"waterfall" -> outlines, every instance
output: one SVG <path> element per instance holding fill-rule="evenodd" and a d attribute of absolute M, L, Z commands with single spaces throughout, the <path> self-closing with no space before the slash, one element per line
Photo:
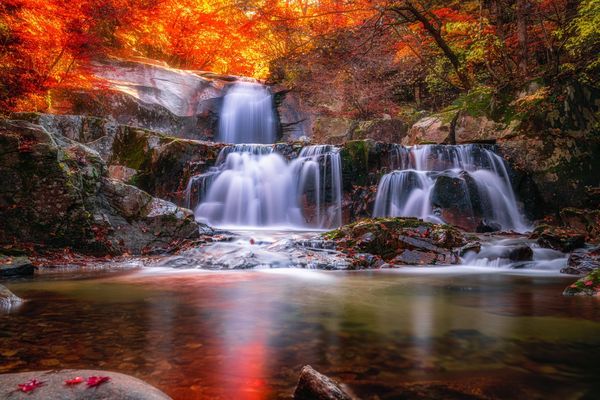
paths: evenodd
<path fill-rule="evenodd" d="M 216 166 L 208 172 L 191 178 L 186 193 L 186 198 L 190 207 L 194 207 L 197 220 L 211 225 L 223 227 L 260 227 L 333 228 L 341 225 L 341 205 L 342 195 L 341 172 L 341 160 L 338 148 L 331 146 L 308 146 L 303 148 L 298 157 L 289 162 L 282 156 L 273 150 L 273 146 L 253 144 L 226 146 L 219 155 Z"/>
<path fill-rule="evenodd" d="M 266 144 L 275 142 L 276 126 L 276 118 L 271 91 L 263 85 L 251 82 L 236 82 L 227 92 L 224 98 L 219 120 L 219 131 L 218 138 L 221 143 L 253 143 Z"/>
<path fill-rule="evenodd" d="M 526 230 L 527 226 L 519 210 L 504 161 L 487 146 L 472 145 L 424 145 L 405 147 L 397 145 L 392 153 L 390 163 L 396 170 L 382 177 L 378 186 L 373 216 L 377 217 L 390 216 L 406 216 L 417 217 L 434 222 L 447 222 L 473 228 L 484 220 L 486 224 L 493 224 L 503 229 Z"/>

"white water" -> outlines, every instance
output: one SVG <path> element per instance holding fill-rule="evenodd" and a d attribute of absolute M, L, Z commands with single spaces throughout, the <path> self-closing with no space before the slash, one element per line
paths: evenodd
<path fill-rule="evenodd" d="M 342 197 L 341 174 L 341 161 L 338 148 L 330 146 L 308 146 L 302 149 L 298 157 L 290 162 L 274 151 L 272 146 L 258 145 L 238 145 L 224 148 L 219 156 L 216 167 L 207 173 L 191 178 L 187 191 L 188 206 L 194 207 L 195 202 L 200 202 L 195 209 L 196 220 L 210 225 L 225 228 L 264 227 L 291 229 L 303 229 L 314 228 L 318 229 L 333 228 L 341 225 L 341 201 Z"/>
<path fill-rule="evenodd" d="M 219 120 L 219 131 L 218 138 L 220 142 L 233 144 L 240 143 L 256 143 L 265 144 L 274 143 L 276 131 L 276 119 L 271 91 L 263 85 L 251 82 L 236 82 L 227 92 L 224 98 Z"/>
<path fill-rule="evenodd" d="M 431 203 L 432 194 L 439 176 L 444 175 L 460 179 L 461 187 L 465 194 L 465 206 L 469 210 L 462 210 L 474 218 L 479 216 L 470 200 L 473 194 L 469 195 L 469 190 L 477 190 L 476 194 L 480 201 L 480 216 L 488 222 L 497 223 L 505 230 L 510 229 L 523 232 L 528 229 L 517 203 L 503 159 L 489 149 L 478 145 L 459 145 L 455 146 L 437 145 L 422 145 L 408 147 L 396 146 L 391 162 L 396 170 L 382 177 L 379 184 L 373 213 L 375 217 L 392 216 L 416 217 L 435 222 L 443 222 L 441 216 L 437 215 Z M 471 187 L 468 182 L 475 183 Z"/>

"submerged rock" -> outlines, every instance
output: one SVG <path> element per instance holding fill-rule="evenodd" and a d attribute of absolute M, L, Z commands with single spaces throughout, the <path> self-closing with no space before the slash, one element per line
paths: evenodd
<path fill-rule="evenodd" d="M 564 290 L 563 295 L 568 296 L 600 296 L 600 269 L 596 269 L 590 273 L 586 276 L 578 280 Z"/>
<path fill-rule="evenodd" d="M 0 277 L 28 276 L 33 275 L 35 268 L 27 257 L 0 257 Z"/>
<path fill-rule="evenodd" d="M 8 289 L 4 286 L 0 284 L 0 312 L 5 311 L 9 311 L 14 308 L 21 304 L 23 300 L 15 295 Z"/>
<path fill-rule="evenodd" d="M 302 369 L 298 383 L 293 395 L 293 400 L 352 400 L 352 397 L 343 390 L 337 382 L 318 372 L 308 365 Z"/>
<path fill-rule="evenodd" d="M 50 399 L 73 400 L 109 399 L 114 400 L 170 400 L 171 398 L 156 388 L 134 377 L 116 372 L 96 370 L 57 370 L 53 371 L 39 371 L 4 374 L 0 374 L 0 398 L 7 400 L 17 400 L 21 399 L 34 400 L 46 400 Z M 94 387 L 88 387 L 85 382 L 66 386 L 65 381 L 80 377 L 86 379 L 93 376 L 111 378 L 106 382 Z M 28 382 L 33 379 L 43 382 L 43 385 L 27 393 L 21 392 L 18 385 Z"/>
<path fill-rule="evenodd" d="M 393 264 L 419 265 L 430 264 L 457 264 L 459 260 L 458 254 L 461 247 L 465 245 L 466 241 L 462 234 L 457 229 L 447 225 L 429 223 L 415 218 L 377 218 L 375 219 L 365 219 L 342 227 L 324 234 L 325 238 L 335 241 L 337 250 L 347 254 L 366 253 L 380 257 L 383 261 Z"/>

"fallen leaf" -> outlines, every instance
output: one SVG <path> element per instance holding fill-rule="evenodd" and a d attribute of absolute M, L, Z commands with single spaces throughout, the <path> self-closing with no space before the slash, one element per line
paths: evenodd
<path fill-rule="evenodd" d="M 101 376 L 90 376 L 87 380 L 86 382 L 88 387 L 96 387 L 100 385 L 109 381 L 110 377 L 105 376 L 99 377 Z"/>
<path fill-rule="evenodd" d="M 78 376 L 72 379 L 66 380 L 63 382 L 67 385 L 75 385 L 84 382 L 84 378 Z"/>
<path fill-rule="evenodd" d="M 45 384 L 46 383 L 42 381 L 38 381 L 37 379 L 31 379 L 31 380 L 23 384 L 18 384 L 18 386 L 21 391 L 26 393 L 31 392 Z"/>

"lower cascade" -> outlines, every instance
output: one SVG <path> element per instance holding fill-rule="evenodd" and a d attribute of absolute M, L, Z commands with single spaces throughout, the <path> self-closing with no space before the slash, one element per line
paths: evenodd
<path fill-rule="evenodd" d="M 502 158 L 493 152 L 490 146 L 468 144 L 470 145 L 436 145 L 396 146 L 392 156 L 391 164 L 395 170 L 383 176 L 378 185 L 373 215 L 377 217 L 392 216 L 416 217 L 433 222 L 445 222 L 473 230 L 508 230 L 524 231 L 528 229 L 519 209 L 506 167 Z"/>
<path fill-rule="evenodd" d="M 339 227 L 342 221 L 341 212 L 342 186 L 341 181 L 341 160 L 338 148 L 327 145 L 307 146 L 302 149 L 297 157 L 289 162 L 271 146 L 266 145 L 247 144 L 226 147 L 222 150 L 218 158 L 216 166 L 209 172 L 193 177 L 188 184 L 187 193 L 188 207 L 195 208 L 196 220 L 218 227 L 280 227 L 325 229 Z"/>

